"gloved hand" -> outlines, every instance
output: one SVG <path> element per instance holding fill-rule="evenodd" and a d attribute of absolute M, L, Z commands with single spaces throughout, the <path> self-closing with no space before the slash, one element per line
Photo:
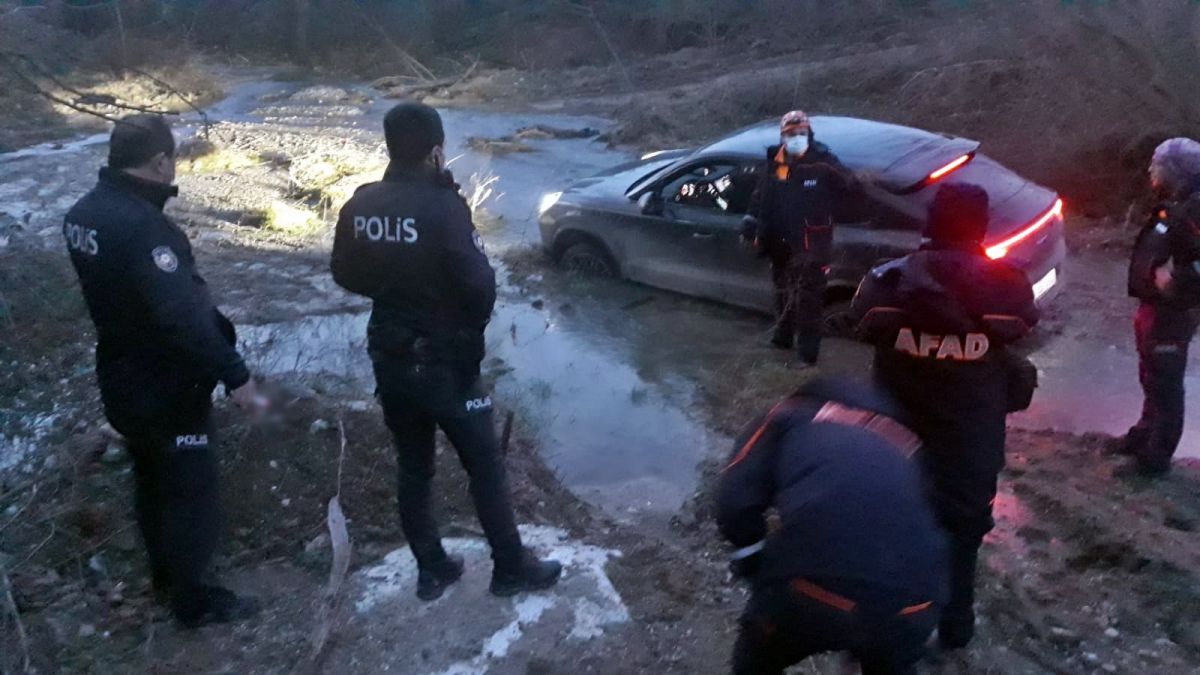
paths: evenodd
<path fill-rule="evenodd" d="M 743 243 L 748 245 L 756 243 L 758 230 L 760 225 L 759 219 L 750 215 L 745 215 L 742 220 L 740 234 Z"/>
<path fill-rule="evenodd" d="M 764 542 L 761 541 L 753 545 L 735 551 L 732 556 L 729 568 L 733 576 L 737 578 L 750 579 L 757 575 L 761 565 Z"/>

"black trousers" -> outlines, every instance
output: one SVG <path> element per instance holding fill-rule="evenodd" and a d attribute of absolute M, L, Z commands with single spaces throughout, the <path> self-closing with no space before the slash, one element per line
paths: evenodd
<path fill-rule="evenodd" d="M 1198 320 L 1195 312 L 1143 303 L 1138 309 L 1135 318 L 1135 335 L 1139 361 L 1139 379 L 1144 395 L 1144 403 L 1140 419 L 1130 430 L 1127 438 L 1129 450 L 1143 467 L 1152 471 L 1168 471 L 1183 432 L 1185 399 L 1184 380 L 1187 365 L 1190 342 L 1197 329 Z"/>
<path fill-rule="evenodd" d="M 822 265 L 794 257 L 778 258 L 772 261 L 772 276 L 774 285 L 777 323 L 773 340 L 780 344 L 797 344 L 802 356 L 815 360 L 819 352 L 822 330 L 826 277 Z"/>
<path fill-rule="evenodd" d="M 902 603 L 862 603 L 848 611 L 796 592 L 785 583 L 780 582 L 757 587 L 741 620 L 741 629 L 734 648 L 733 671 L 734 675 L 780 675 L 789 667 L 813 655 L 828 652 L 848 651 L 860 661 L 864 675 L 894 675 L 911 673 L 925 651 L 925 644 L 937 621 L 936 606 L 901 616 Z"/>
<path fill-rule="evenodd" d="M 939 630 L 943 642 L 949 644 L 965 644 L 973 637 L 975 622 L 975 589 L 978 555 L 984 537 L 994 526 L 992 510 L 997 488 L 999 470 L 984 466 L 970 466 L 972 451 L 990 443 L 979 442 L 975 445 L 958 445 L 954 449 L 966 456 L 953 460 L 925 456 L 925 465 L 936 516 L 948 536 L 950 547 L 950 597 L 942 613 Z M 1000 433 L 999 447 L 1003 448 L 1004 434 Z M 928 443 L 924 452 L 931 452 Z"/>
<path fill-rule="evenodd" d="M 204 611 L 204 588 L 218 540 L 222 521 L 219 493 L 219 470 L 210 418 L 211 406 L 206 399 L 190 403 L 167 419 L 120 428 L 125 435 L 134 464 L 136 517 L 147 551 L 155 591 L 169 591 L 175 615 L 185 618 L 196 617 Z"/>
<path fill-rule="evenodd" d="M 470 491 L 479 520 L 492 550 L 492 556 L 498 568 L 511 568 L 518 564 L 523 550 L 510 501 L 504 464 L 495 430 L 490 396 L 482 388 L 477 367 L 467 368 L 445 364 L 395 360 L 376 360 L 375 367 L 379 398 L 398 453 L 398 502 L 402 528 L 419 567 L 426 567 L 445 558 L 438 526 L 431 510 L 432 479 L 435 473 L 435 436 L 437 428 L 441 428 L 455 449 L 470 481 Z"/>

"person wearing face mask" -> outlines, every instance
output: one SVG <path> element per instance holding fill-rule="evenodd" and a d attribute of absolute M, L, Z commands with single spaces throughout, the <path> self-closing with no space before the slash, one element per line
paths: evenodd
<path fill-rule="evenodd" d="M 484 331 L 491 317 L 496 298 L 496 280 L 468 206 L 445 163 L 443 125 L 437 110 L 423 104 L 405 103 L 393 107 L 384 118 L 384 131 L 390 162 L 382 181 L 362 185 L 339 213 L 331 259 L 332 278 L 346 290 L 374 300 L 368 327 L 368 345 L 384 415 L 398 453 L 398 491 L 401 526 L 418 566 L 417 596 L 426 602 L 436 599 L 463 574 L 463 559 L 445 552 L 431 509 L 431 484 L 435 467 L 435 431 L 441 427 L 470 477 L 470 493 L 494 558 L 491 592 L 499 597 L 552 587 L 561 575 L 560 563 L 540 560 L 524 547 L 515 522 L 493 419 L 492 399 L 481 381 L 480 365 L 485 353 Z"/>
<path fill-rule="evenodd" d="M 187 627 L 246 618 L 256 612 L 256 602 L 206 581 L 220 528 L 217 462 L 211 420 L 211 393 L 222 382 L 236 404 L 249 410 L 261 407 L 255 384 L 237 349 L 233 324 L 215 308 L 204 280 L 198 272 L 188 237 L 162 212 L 167 201 L 179 192 L 175 185 L 175 141 L 168 123 L 158 115 L 138 114 L 117 121 L 111 135 L 107 166 L 101 169 L 98 184 L 66 213 L 62 231 L 97 333 L 96 372 L 105 413 L 111 425 L 125 437 L 134 466 L 136 516 L 148 554 L 153 591 L 163 600 L 169 599 L 175 617 Z"/>
<path fill-rule="evenodd" d="M 742 237 L 770 260 L 776 295 L 776 326 L 771 343 L 781 349 L 798 348 L 801 359 L 808 365 L 815 365 L 819 355 L 827 271 L 832 259 L 833 226 L 835 219 L 852 207 L 858 191 L 858 181 L 840 163 L 826 146 L 816 141 L 808 116 L 803 111 L 792 111 L 782 117 L 780 129 L 781 144 L 770 147 L 743 223 Z"/>
<path fill-rule="evenodd" d="M 1152 189 L 1161 200 L 1137 237 L 1129 271 L 1129 294 L 1140 300 L 1134 324 L 1144 402 L 1140 419 L 1127 434 L 1119 451 L 1131 457 L 1130 463 L 1117 469 L 1118 475 L 1160 476 L 1170 471 L 1171 460 L 1182 435 L 1184 420 L 1184 379 L 1190 343 L 1200 323 L 1200 143 L 1186 138 L 1173 138 L 1157 146 L 1149 170 Z"/>

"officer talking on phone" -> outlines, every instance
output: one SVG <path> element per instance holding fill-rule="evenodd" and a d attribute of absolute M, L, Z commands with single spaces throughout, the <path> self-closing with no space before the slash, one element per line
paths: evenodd
<path fill-rule="evenodd" d="M 431 484 L 435 467 L 435 431 L 442 428 L 470 477 L 470 491 L 495 561 L 490 591 L 499 597 L 554 586 L 562 572 L 560 563 L 539 560 L 522 545 L 510 502 L 504 467 L 494 426 L 492 399 L 480 380 L 480 364 L 485 354 L 484 335 L 496 298 L 496 280 L 468 207 L 446 166 L 442 120 L 436 110 L 423 104 L 407 103 L 395 106 L 385 117 L 384 128 L 390 161 L 382 181 L 362 186 L 340 212 L 330 266 L 336 283 L 375 302 L 368 328 L 368 343 L 386 423 L 393 434 L 399 460 L 399 508 L 402 528 L 419 567 L 417 596 L 426 602 L 438 597 L 463 574 L 463 559 L 446 554 L 431 509 Z"/>

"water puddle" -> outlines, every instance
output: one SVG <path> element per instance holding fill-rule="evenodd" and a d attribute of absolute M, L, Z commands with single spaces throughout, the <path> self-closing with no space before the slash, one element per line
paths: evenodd
<path fill-rule="evenodd" d="M 1138 379 L 1138 359 L 1135 351 L 1132 323 L 1135 301 L 1126 297 L 1126 261 L 1096 254 L 1084 254 L 1068 260 L 1066 273 L 1070 284 L 1064 292 L 1081 296 L 1057 298 L 1070 312 L 1094 298 L 1097 304 L 1110 304 L 1117 298 L 1118 306 L 1101 324 L 1078 334 L 1069 326 L 1066 335 L 1053 338 L 1042 345 L 1030 357 L 1040 368 L 1040 382 L 1032 407 L 1011 417 L 1010 423 L 1026 430 L 1051 429 L 1074 433 L 1097 432 L 1122 436 L 1140 417 L 1143 398 Z M 1178 457 L 1200 457 L 1200 351 L 1193 348 L 1185 381 L 1187 397 L 1184 435 L 1177 453 Z"/>
<path fill-rule="evenodd" d="M 728 441 L 710 432 L 692 413 L 694 394 L 690 382 L 661 372 L 649 377 L 631 365 L 639 360 L 629 336 L 595 330 L 595 322 L 580 318 L 569 309 L 536 309 L 517 298 L 502 299 L 487 333 L 490 357 L 486 363 L 503 404 L 533 429 L 544 459 L 570 490 L 619 517 L 674 514 L 696 487 L 699 463 L 715 450 L 724 451 Z M 335 379 L 361 398 L 369 397 L 375 386 L 365 344 L 367 313 L 354 313 L 307 317 L 286 323 L 238 326 L 240 340 L 254 370 L 271 378 L 297 378 L 310 383 Z"/>

